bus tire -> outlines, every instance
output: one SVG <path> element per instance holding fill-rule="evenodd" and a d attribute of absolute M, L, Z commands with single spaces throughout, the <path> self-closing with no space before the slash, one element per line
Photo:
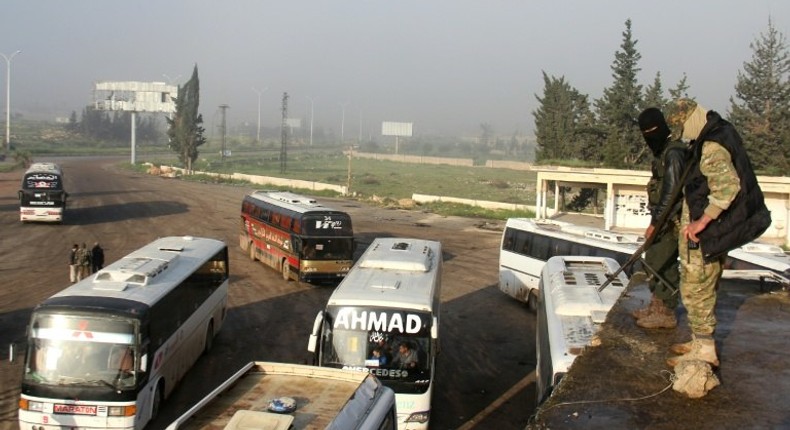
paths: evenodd
<path fill-rule="evenodd" d="M 539 294 L 537 289 L 531 289 L 528 294 L 527 303 L 528 310 L 532 312 L 537 312 L 538 306 L 539 297 L 538 294 Z"/>
<path fill-rule="evenodd" d="M 290 266 L 287 260 L 288 259 L 283 259 L 282 262 L 282 266 L 281 270 L 282 276 L 285 281 L 290 281 L 291 277 L 291 273 Z"/>
<path fill-rule="evenodd" d="M 164 383 L 160 381 L 155 388 L 152 406 L 151 415 L 151 421 L 155 420 L 158 416 L 160 412 L 164 396 Z"/>
<path fill-rule="evenodd" d="M 252 243 L 251 243 L 248 245 L 249 249 L 249 257 L 251 261 L 256 261 L 255 249 L 255 245 Z"/>
<path fill-rule="evenodd" d="M 213 321 L 214 320 L 210 321 L 206 332 L 206 336 L 204 348 L 204 354 L 208 354 L 212 348 L 213 347 L 214 331 L 214 326 Z"/>

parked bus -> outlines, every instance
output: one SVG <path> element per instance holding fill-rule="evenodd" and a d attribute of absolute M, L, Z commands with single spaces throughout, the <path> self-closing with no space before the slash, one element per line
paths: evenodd
<path fill-rule="evenodd" d="M 611 258 L 622 264 L 637 250 L 643 241 L 639 235 L 619 233 L 598 229 L 579 226 L 564 222 L 549 220 L 538 220 L 522 218 L 509 218 L 502 235 L 499 263 L 499 289 L 509 295 L 528 304 L 531 311 L 537 308 L 538 288 L 543 266 L 550 257 L 564 255 L 599 256 Z M 629 275 L 640 265 L 637 263 L 625 272 Z"/>
<path fill-rule="evenodd" d="M 539 280 L 543 266 L 550 257 L 567 255 L 608 257 L 623 265 L 642 245 L 644 238 L 638 235 L 580 226 L 561 221 L 512 218 L 507 220 L 501 242 L 499 264 L 499 290 L 527 304 L 531 310 L 536 310 Z M 753 242 L 729 252 L 725 263 L 723 276 L 733 278 L 768 280 L 790 287 L 790 258 L 779 247 Z M 644 269 L 640 261 L 624 270 L 629 277 L 635 272 Z"/>
<path fill-rule="evenodd" d="M 280 272 L 285 280 L 295 279 L 299 281 L 315 283 L 326 282 L 337 282 L 345 276 L 353 264 L 354 241 L 351 218 L 347 213 L 322 206 L 313 199 L 289 192 L 267 191 L 256 191 L 244 197 L 241 209 L 240 245 L 253 261 L 258 260 Z"/>
<path fill-rule="evenodd" d="M 537 404 L 542 403 L 551 393 L 576 358 L 588 346 L 604 321 L 608 312 L 621 295 L 630 280 L 622 271 L 602 292 L 597 289 L 607 278 L 607 274 L 611 274 L 618 270 L 620 266 L 614 259 L 602 257 L 556 256 L 548 259 L 542 270 L 540 280 L 536 330 L 536 372 Z"/>
<path fill-rule="evenodd" d="M 62 222 L 68 194 L 64 189 L 63 172 L 59 165 L 52 163 L 33 163 L 25 173 L 18 194 L 20 202 L 20 220 L 24 222 L 33 221 Z"/>
<path fill-rule="evenodd" d="M 371 373 L 395 391 L 399 429 L 428 429 L 438 349 L 442 255 L 440 242 L 405 238 L 377 238 L 369 247 L 329 298 L 326 308 L 317 314 L 308 345 L 308 351 L 313 352 L 317 365 Z"/>
<path fill-rule="evenodd" d="M 166 399 L 202 353 L 209 350 L 225 318 L 228 298 L 228 248 L 222 241 L 187 236 L 161 238 L 133 252 L 83 280 L 46 299 L 33 310 L 27 332 L 27 347 L 19 407 L 20 429 L 80 428 L 85 429 L 141 429 L 158 414 L 162 400 Z"/>

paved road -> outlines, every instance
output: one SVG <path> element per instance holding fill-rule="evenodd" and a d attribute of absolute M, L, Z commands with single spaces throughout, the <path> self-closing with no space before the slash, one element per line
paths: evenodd
<path fill-rule="evenodd" d="M 72 243 L 102 243 L 108 263 L 162 235 L 208 236 L 224 240 L 230 245 L 231 271 L 230 313 L 211 353 L 201 358 L 166 404 L 160 418 L 148 427 L 160 429 L 248 360 L 264 360 L 302 363 L 306 358 L 306 342 L 314 317 L 329 297 L 332 289 L 282 281 L 278 273 L 249 260 L 238 246 L 240 198 L 252 188 L 188 182 L 130 173 L 116 167 L 121 160 L 76 158 L 58 160 L 64 169 L 71 203 L 64 225 L 20 224 L 16 194 L 22 171 L 0 174 L 0 222 L 2 226 L 0 246 L 0 271 L 5 287 L 0 290 L 0 347 L 23 339 L 26 322 L 33 305 L 68 285 L 67 254 Z M 479 220 L 438 216 L 419 212 L 374 208 L 352 200 L 318 199 L 323 203 L 351 213 L 360 252 L 377 236 L 409 236 L 442 241 L 444 252 L 441 346 L 432 420 L 432 429 L 478 428 L 523 429 L 533 411 L 534 389 L 531 376 L 535 362 L 534 339 L 535 319 L 522 305 L 500 293 L 496 286 L 498 250 L 501 225 L 487 225 Z M 0 366 L 0 429 L 14 429 L 22 360 L 10 364 L 4 357 Z"/>

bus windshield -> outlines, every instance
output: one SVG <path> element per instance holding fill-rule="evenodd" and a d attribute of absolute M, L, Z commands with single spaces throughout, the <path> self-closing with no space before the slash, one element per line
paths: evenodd
<path fill-rule="evenodd" d="M 302 257 L 307 260 L 351 260 L 353 257 L 353 238 L 316 238 L 302 239 Z"/>
<path fill-rule="evenodd" d="M 323 334 L 321 365 L 356 370 L 365 370 L 374 375 L 397 393 L 422 393 L 428 389 L 432 373 L 431 350 L 432 344 L 430 335 L 431 317 L 429 313 L 410 310 L 352 307 L 328 307 Z"/>
<path fill-rule="evenodd" d="M 134 344 L 135 322 L 128 320 L 81 316 L 48 314 L 34 317 L 24 373 L 24 379 L 29 382 L 47 385 L 68 385 L 103 386 L 115 389 L 134 388 L 143 367 L 139 365 L 137 349 Z"/>

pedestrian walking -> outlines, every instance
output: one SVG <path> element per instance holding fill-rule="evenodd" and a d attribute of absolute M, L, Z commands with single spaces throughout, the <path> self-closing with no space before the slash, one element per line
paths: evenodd
<path fill-rule="evenodd" d="M 79 266 L 78 264 L 77 255 L 79 251 L 79 246 L 75 243 L 71 249 L 69 255 L 69 278 L 71 283 L 77 282 L 78 278 L 78 270 Z"/>
<path fill-rule="evenodd" d="M 95 273 L 102 269 L 104 264 L 104 251 L 98 242 L 96 242 L 91 250 L 91 273 Z"/>
<path fill-rule="evenodd" d="M 77 272 L 77 281 L 79 281 L 88 276 L 89 276 L 90 272 L 91 265 L 90 258 L 90 250 L 87 249 L 87 245 L 83 242 L 78 250 L 76 254 L 76 258 L 78 267 Z"/>

